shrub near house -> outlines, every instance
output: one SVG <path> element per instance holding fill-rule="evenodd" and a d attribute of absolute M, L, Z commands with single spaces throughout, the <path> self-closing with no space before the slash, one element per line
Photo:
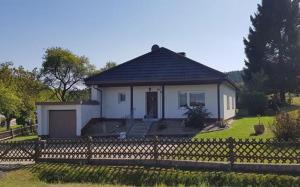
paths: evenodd
<path fill-rule="evenodd" d="M 204 107 L 205 106 L 199 105 L 201 106 L 189 107 L 185 107 L 187 108 L 187 112 L 185 114 L 187 117 L 185 121 L 185 125 L 188 127 L 200 128 L 200 129 L 204 128 L 206 120 L 209 118 L 210 114 Z"/>
<path fill-rule="evenodd" d="M 276 138 L 281 139 L 287 140 L 291 139 L 295 139 L 300 138 L 300 112 L 299 110 L 299 115 L 297 116 L 290 114 L 286 112 L 281 112 L 283 113 L 278 114 L 273 122 L 272 126 L 272 130 Z"/>

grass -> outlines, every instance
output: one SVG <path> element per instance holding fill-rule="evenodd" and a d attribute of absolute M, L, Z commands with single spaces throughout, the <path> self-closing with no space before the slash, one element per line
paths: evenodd
<path fill-rule="evenodd" d="M 33 141 L 38 139 L 38 135 L 32 134 L 34 135 L 19 136 L 15 137 L 13 139 L 9 139 L 6 141 Z"/>
<path fill-rule="evenodd" d="M 257 117 L 246 117 L 239 119 L 235 120 L 230 126 L 231 127 L 225 130 L 212 132 L 204 133 L 200 133 L 195 136 L 195 138 L 226 138 L 230 137 L 237 138 L 244 138 L 242 139 L 249 138 L 266 139 L 273 138 L 274 136 L 270 128 L 270 124 L 274 119 L 274 117 L 270 116 L 266 116 L 260 118 L 261 123 L 265 125 L 265 132 L 261 135 L 254 135 L 254 125 L 259 123 L 259 118 Z"/>
<path fill-rule="evenodd" d="M 173 168 L 169 169 L 154 167 L 128 166 L 96 166 L 73 164 L 52 164 L 42 163 L 24 167 L 18 170 L 8 172 L 0 181 L 0 187 L 18 187 L 47 186 L 58 187 L 81 186 L 85 187 L 106 186 L 203 186 L 259 186 L 287 186 L 291 187 L 300 185 L 300 176 L 270 174 L 244 173 L 220 171 L 203 171 L 205 170 L 190 171 Z"/>
<path fill-rule="evenodd" d="M 300 97 L 295 97 L 293 98 L 292 99 L 292 103 L 293 105 L 297 105 L 300 106 Z"/>
<path fill-rule="evenodd" d="M 261 139 L 266 139 L 273 138 L 274 136 L 271 130 L 270 124 L 275 120 L 274 116 L 262 116 L 264 117 L 260 117 L 260 119 L 261 123 L 265 125 L 265 132 L 261 135 L 254 135 L 254 125 L 259 123 L 259 118 L 257 117 L 245 117 L 235 120 L 230 126 L 230 128 L 225 130 L 212 132 L 204 133 L 200 133 L 195 136 L 195 138 L 226 138 L 230 137 L 237 138 L 241 138 L 245 139 L 247 138 L 252 139 L 250 138 Z M 300 109 L 300 97 L 294 97 L 292 101 L 293 106 L 290 106 L 282 108 L 282 112 L 283 111 L 290 113 L 291 115 L 296 117 L 299 113 Z"/>
<path fill-rule="evenodd" d="M 14 125 L 9 127 L 12 129 L 14 129 L 22 127 L 22 125 Z M 1 127 L 0 128 L 0 132 L 7 131 L 7 127 L 5 126 Z"/>
<path fill-rule="evenodd" d="M 2 176 L 0 183 L 0 187 L 105 187 L 116 186 L 114 185 L 103 185 L 99 184 L 83 183 L 69 183 L 61 184 L 63 183 L 51 184 L 46 182 L 39 179 L 37 175 L 25 169 L 21 169 L 21 170 L 12 171 L 7 173 L 3 178 Z"/>

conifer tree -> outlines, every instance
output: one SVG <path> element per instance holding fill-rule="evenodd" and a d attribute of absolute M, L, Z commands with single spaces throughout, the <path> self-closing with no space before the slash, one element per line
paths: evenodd
<path fill-rule="evenodd" d="M 250 82 L 253 86 L 254 75 L 260 72 L 264 72 L 268 80 L 264 82 L 265 93 L 269 93 L 280 94 L 281 101 L 285 103 L 285 92 L 292 92 L 296 90 L 298 84 L 297 77 L 300 60 L 299 35 L 299 0 L 262 0 L 262 4 L 258 6 L 258 11 L 254 15 L 250 17 L 252 24 L 252 28 L 250 26 L 248 38 L 244 39 L 246 58 L 245 63 L 246 67 L 244 70 L 243 78 L 246 84 Z"/>

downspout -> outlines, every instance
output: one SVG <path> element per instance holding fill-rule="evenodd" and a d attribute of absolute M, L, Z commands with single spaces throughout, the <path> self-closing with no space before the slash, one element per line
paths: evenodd
<path fill-rule="evenodd" d="M 165 119 L 165 85 L 162 85 L 162 119 Z"/>
<path fill-rule="evenodd" d="M 220 111 L 220 84 L 222 83 L 218 83 L 217 86 L 217 103 L 218 107 L 217 105 L 218 109 L 218 120 L 219 122 L 221 118 Z"/>

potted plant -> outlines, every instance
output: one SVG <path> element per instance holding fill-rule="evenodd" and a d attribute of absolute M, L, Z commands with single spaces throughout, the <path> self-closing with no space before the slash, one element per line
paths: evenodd
<path fill-rule="evenodd" d="M 263 134 L 265 130 L 265 128 L 263 124 L 262 125 L 260 118 L 260 114 L 258 117 L 259 121 L 258 124 L 254 125 L 255 134 L 258 135 Z"/>

